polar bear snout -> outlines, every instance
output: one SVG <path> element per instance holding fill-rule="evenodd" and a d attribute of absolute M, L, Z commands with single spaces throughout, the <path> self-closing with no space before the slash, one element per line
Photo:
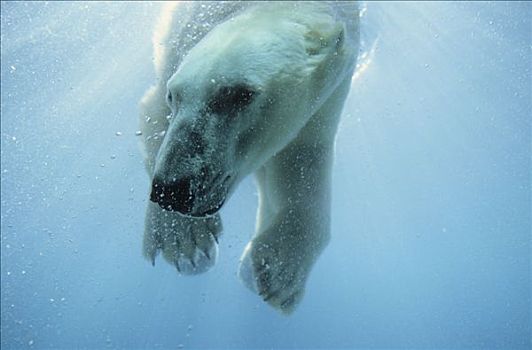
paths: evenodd
<path fill-rule="evenodd" d="M 198 188 L 206 189 L 207 187 L 198 182 L 196 178 L 192 177 L 185 177 L 173 183 L 166 183 L 155 177 L 152 183 L 152 187 L 150 195 L 150 201 L 158 204 L 162 209 L 170 211 L 176 211 L 185 216 L 200 217 L 210 216 L 218 212 L 225 202 L 226 195 L 225 191 L 206 192 L 202 191 L 198 191 Z M 215 188 L 222 189 L 227 181 L 224 182 Z M 231 177 L 226 176 L 226 181 Z"/>
<path fill-rule="evenodd" d="M 194 195 L 191 189 L 192 178 L 186 177 L 172 184 L 165 184 L 155 178 L 152 183 L 152 188 L 150 196 L 151 201 L 159 204 L 164 209 L 172 211 L 177 211 L 183 214 L 187 215 L 192 212 L 194 203 Z"/>

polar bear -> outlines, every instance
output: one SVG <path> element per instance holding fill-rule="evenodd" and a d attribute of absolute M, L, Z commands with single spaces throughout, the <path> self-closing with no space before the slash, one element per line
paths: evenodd
<path fill-rule="evenodd" d="M 337 125 L 350 85 L 359 46 L 358 8 L 355 2 L 295 2 L 186 2 L 166 6 L 154 37 L 154 57 L 157 80 L 140 101 L 140 118 L 145 164 L 151 180 L 151 192 L 145 219 L 144 254 L 153 264 L 158 251 L 182 274 L 204 273 L 215 263 L 218 254 L 217 243 L 223 228 L 218 212 L 242 179 L 251 173 L 255 174 L 259 195 L 255 235 L 245 248 L 238 273 L 244 284 L 275 308 L 286 314 L 291 313 L 302 298 L 306 281 L 313 265 L 328 242 L 330 234 L 331 171 Z"/>

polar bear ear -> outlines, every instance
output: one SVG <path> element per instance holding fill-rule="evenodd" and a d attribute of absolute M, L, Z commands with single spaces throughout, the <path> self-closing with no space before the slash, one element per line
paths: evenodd
<path fill-rule="evenodd" d="M 306 32 L 304 36 L 305 42 L 305 49 L 311 65 L 320 65 L 327 62 L 342 51 L 345 39 L 345 30 L 343 24 L 335 23 L 335 24 L 326 26 L 324 25 L 318 26 Z"/>

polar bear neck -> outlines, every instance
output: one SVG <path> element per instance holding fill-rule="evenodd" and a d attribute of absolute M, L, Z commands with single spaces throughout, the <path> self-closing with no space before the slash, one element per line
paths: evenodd
<path fill-rule="evenodd" d="M 232 19 L 248 11 L 274 12 L 282 11 L 289 14 L 294 21 L 307 25 L 317 17 L 325 14 L 346 25 L 346 40 L 354 47 L 358 47 L 359 34 L 358 29 L 358 5 L 355 1 L 345 2 L 322 1 L 318 2 L 302 2 L 292 1 L 271 3 L 267 2 L 243 1 L 208 1 L 206 2 L 171 2 L 163 6 L 160 19 L 152 39 L 154 50 L 156 73 L 161 84 L 165 84 L 179 66 L 181 62 L 191 49 L 219 24 Z M 301 11 L 307 9 L 311 8 L 311 11 Z M 178 11 L 181 15 L 173 15 Z"/>

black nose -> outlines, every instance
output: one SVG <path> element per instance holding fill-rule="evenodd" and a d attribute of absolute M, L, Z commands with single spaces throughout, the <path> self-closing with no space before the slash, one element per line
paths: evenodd
<path fill-rule="evenodd" d="M 151 201 L 159 204 L 164 210 L 177 211 L 183 214 L 188 214 L 192 211 L 194 202 L 194 195 L 191 190 L 191 178 L 187 177 L 171 184 L 165 184 L 154 179 L 152 183 L 152 190 L 150 196 Z"/>

